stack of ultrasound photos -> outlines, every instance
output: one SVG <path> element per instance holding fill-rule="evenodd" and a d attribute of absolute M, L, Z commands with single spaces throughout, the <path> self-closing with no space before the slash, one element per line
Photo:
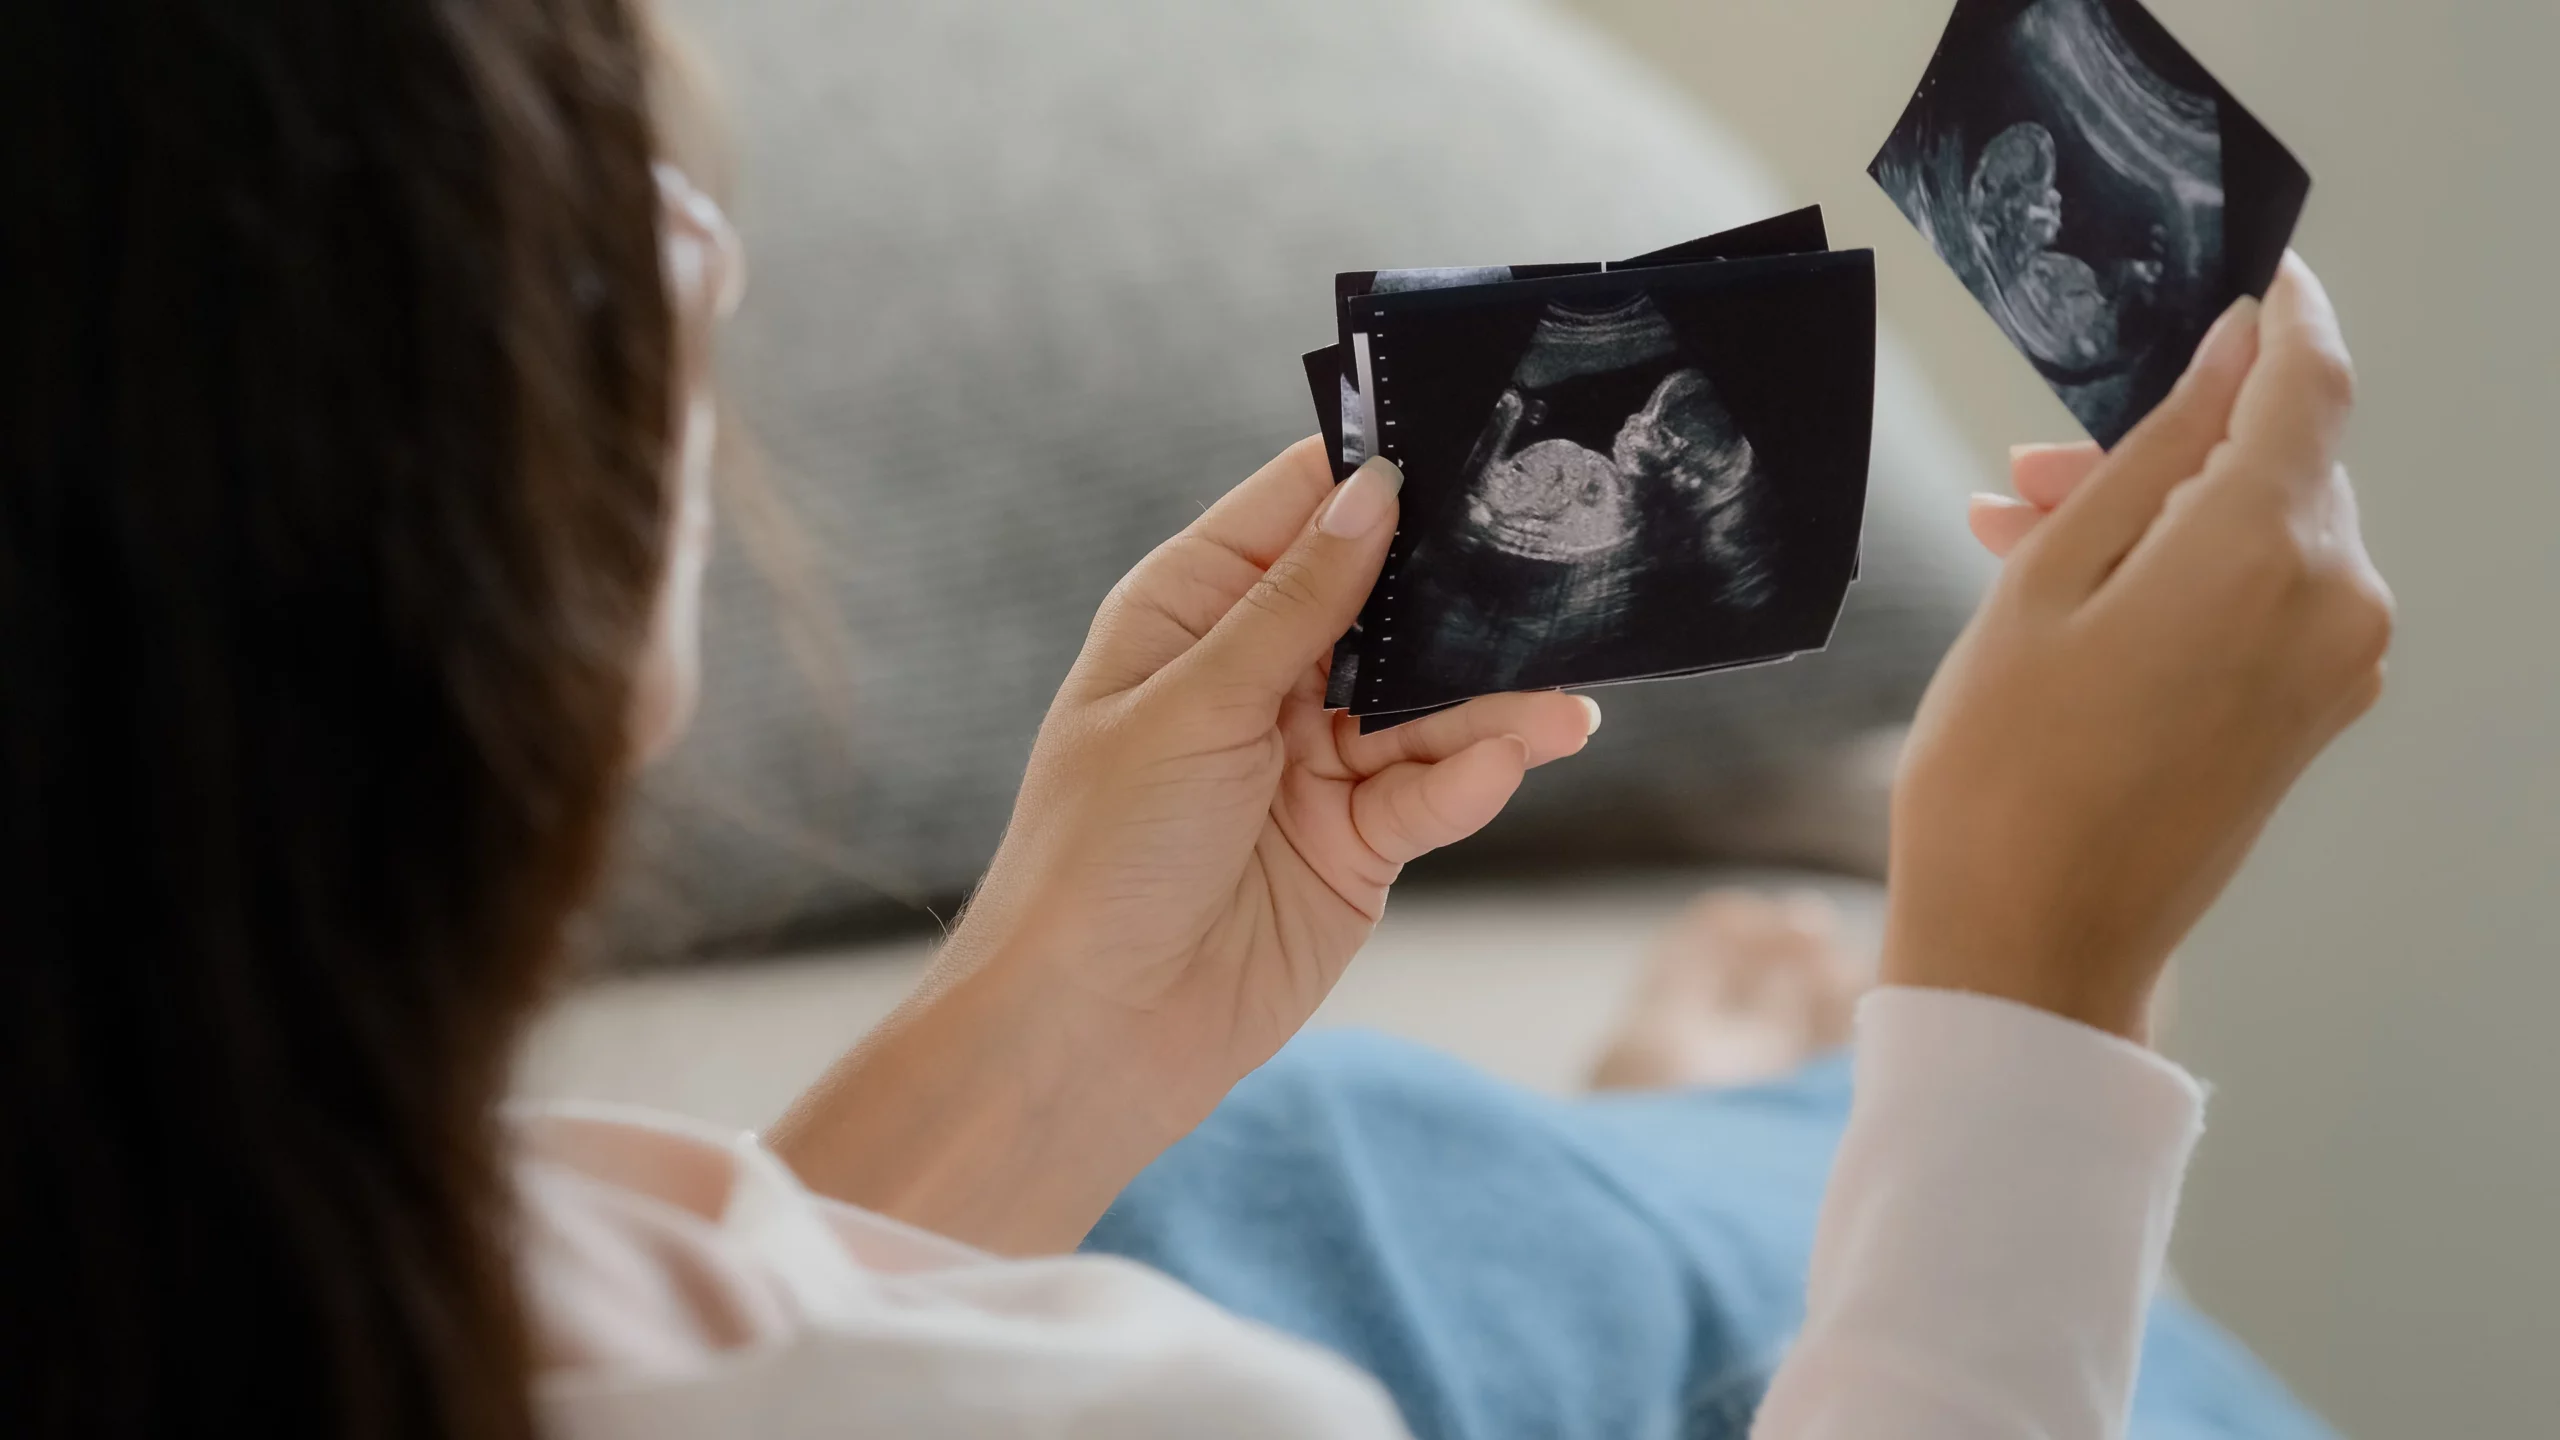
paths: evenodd
<path fill-rule="evenodd" d="M 1376 730 L 1480 694 L 1651 679 L 1778 661 L 1825 646 L 1857 570 L 1873 400 L 1875 305 L 1871 252 L 1829 253 L 1819 210 L 1807 209 L 1620 263 L 1362 272 L 1336 277 L 1337 344 L 1304 359 L 1338 476 L 1378 453 L 1403 468 L 1402 520 L 1383 573 L 1354 629 L 1335 647 L 1327 700 Z"/>
<path fill-rule="evenodd" d="M 1358 624 L 1335 648 L 1326 701 L 1376 730 L 1480 694 L 1668 677 L 1781 660 L 1825 646 L 1857 570 L 1873 393 L 1875 298 L 1870 251 L 1830 253 L 1819 211 L 1807 209 L 1621 263 L 1347 273 L 1336 278 L 1337 344 L 1304 358 L 1338 477 L 1376 453 L 1404 468 L 1403 523 Z M 2135 0 L 1960 0 L 1915 95 L 1869 172 L 2091 436 L 2112 447 L 2166 396 L 2211 323 L 2241 295 L 2262 295 L 2273 279 L 2311 185 L 2304 168 Z"/>

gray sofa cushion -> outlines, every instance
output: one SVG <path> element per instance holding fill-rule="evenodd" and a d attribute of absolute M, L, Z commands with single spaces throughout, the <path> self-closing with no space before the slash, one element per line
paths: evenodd
<path fill-rule="evenodd" d="M 675 7 L 718 76 L 736 143 L 751 292 L 725 343 L 724 378 L 789 520 L 764 545 L 803 552 L 798 604 L 749 561 L 755 517 L 733 506 L 709 587 L 705 698 L 694 733 L 647 782 L 600 931 L 606 953 L 626 961 L 758 946 L 892 920 L 962 894 L 998 840 L 1035 726 L 1102 593 L 1131 562 L 1312 423 L 1297 354 L 1329 339 L 1329 278 L 1338 268 L 1600 257 L 1648 250 L 1782 207 L 1745 155 L 1663 84 L 1570 19 L 1525 0 L 1123 0 L 1074 5 L 1015 0 L 690 0 Z M 1849 740 L 1906 714 L 1985 573 L 1962 534 L 1960 493 L 1975 482 L 1919 385 L 1887 352 L 1864 573 L 1830 653 L 1765 671 L 1608 691 L 1601 740 L 1571 765 L 1534 777 L 1509 816 L 1451 860 L 1754 851 L 1773 777 L 1807 773 Z"/>

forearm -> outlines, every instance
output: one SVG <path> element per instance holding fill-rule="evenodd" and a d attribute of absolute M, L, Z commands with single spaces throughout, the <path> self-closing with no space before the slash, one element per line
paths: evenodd
<path fill-rule="evenodd" d="M 1761 1413 L 1756 1440 L 2104 1440 L 2123 1434 L 2148 1303 L 2158 1283 L 2185 1166 L 2201 1127 L 2202 1092 L 2183 1071 L 2123 1040 L 2006 1002 L 1939 991 L 1882 989 L 1861 1006 L 1858 1094 L 1819 1225 L 1806 1327 Z"/>
<path fill-rule="evenodd" d="M 1037 996 L 983 967 L 942 988 L 929 987 L 827 1071 L 768 1133 L 767 1142 L 814 1190 L 998 1253 L 1022 1255 L 1071 1251 L 1125 1185 L 1175 1137 L 1136 1091 L 1127 1056 L 1054 999 Z"/>

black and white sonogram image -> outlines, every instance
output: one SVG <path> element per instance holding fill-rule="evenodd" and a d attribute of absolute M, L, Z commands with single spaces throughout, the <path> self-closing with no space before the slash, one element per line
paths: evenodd
<path fill-rule="evenodd" d="M 1344 478 L 1373 452 L 1372 421 L 1357 368 L 1358 348 L 1351 327 L 1349 304 L 1360 295 L 1463 287 L 1512 281 L 1596 273 L 1609 268 L 1627 268 L 1822 251 L 1829 247 L 1820 207 L 1808 206 L 1606 266 L 1596 263 L 1396 269 L 1339 273 L 1334 280 L 1338 343 L 1329 350 L 1306 355 L 1311 386 L 1338 478 Z M 1326 355 L 1332 368 L 1321 380 L 1313 367 Z"/>
<path fill-rule="evenodd" d="M 1597 310 L 1551 302 L 1459 474 L 1465 523 L 1438 537 L 1422 560 L 1447 602 L 1437 631 L 1404 653 L 1424 674 L 1463 672 L 1499 690 L 1546 682 L 1541 663 L 1603 647 L 1666 581 L 1698 589 L 1713 603 L 1748 611 L 1770 598 L 1769 558 L 1752 543 L 1765 525 L 1767 477 L 1755 468 L 1755 452 L 1704 373 L 1686 360 L 1661 309 L 1641 292 L 1612 307 Z"/>
<path fill-rule="evenodd" d="M 2308 175 L 2135 0 L 1960 0 L 1927 76 L 1869 172 L 2097 440 L 2111 446 L 2168 392 L 2208 325 L 2239 295 L 2264 292 L 2308 190 Z"/>
<path fill-rule="evenodd" d="M 1873 354 L 1872 271 L 1862 253 L 1623 272 L 1424 296 L 1373 295 L 1360 302 L 1370 341 L 1381 449 L 1406 468 L 1404 523 L 1389 575 L 1362 621 L 1368 644 L 1353 708 L 1364 713 L 1412 708 L 1483 693 L 1656 676 L 1781 656 L 1824 644 L 1854 564 L 1864 486 Z"/>

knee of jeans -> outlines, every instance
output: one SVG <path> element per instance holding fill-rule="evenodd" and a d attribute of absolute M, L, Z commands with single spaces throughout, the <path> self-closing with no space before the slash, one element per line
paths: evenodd
<path fill-rule="evenodd" d="M 1249 1087 L 1262 1094 L 1324 1095 L 1351 1099 L 1382 1093 L 1410 1095 L 1418 1089 L 1434 1089 L 1476 1078 L 1464 1063 L 1405 1038 L 1363 1028 L 1331 1028 L 1301 1032 L 1237 1088 L 1240 1095 Z"/>
<path fill-rule="evenodd" d="M 1515 1131 L 1535 1098 L 1455 1057 L 1404 1038 L 1362 1029 L 1331 1029 L 1303 1033 L 1238 1086 L 1221 1112 L 1228 1123 L 1364 1135 L 1375 1138 L 1422 1132 L 1451 1141 L 1490 1130 Z"/>
<path fill-rule="evenodd" d="M 1133 1235 L 1146 1237 L 1146 1258 L 1158 1258 L 1169 1237 L 1260 1211 L 1285 1194 L 1296 1231 L 1341 1220 L 1347 1234 L 1359 1230 L 1362 1205 L 1343 1200 L 1375 1179 L 1373 1156 L 1405 1154 L 1417 1132 L 1448 1138 L 1475 1130 L 1478 1106 L 1461 1099 L 1473 1074 L 1462 1063 L 1400 1038 L 1365 1030 L 1328 1029 L 1303 1033 L 1244 1079 L 1194 1131 L 1172 1147 L 1122 1194 L 1101 1233 L 1106 1247 L 1127 1250 Z"/>

